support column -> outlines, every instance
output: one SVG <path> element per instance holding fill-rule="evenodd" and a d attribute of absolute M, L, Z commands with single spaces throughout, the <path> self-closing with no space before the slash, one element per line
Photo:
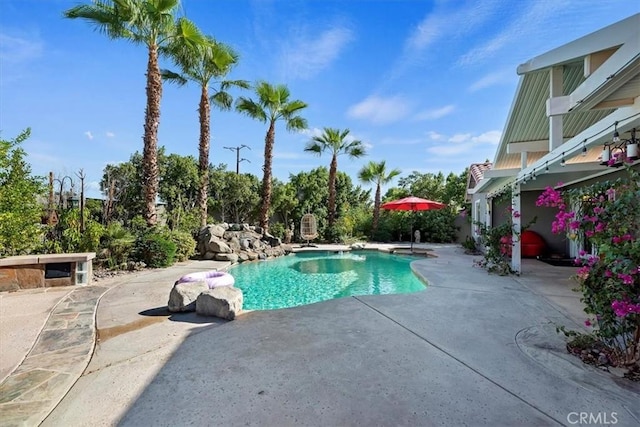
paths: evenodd
<path fill-rule="evenodd" d="M 551 152 L 563 143 L 563 115 L 554 115 L 549 117 L 549 151 Z M 563 96 L 563 66 L 553 67 L 550 71 L 550 98 L 560 97 Z"/>
<path fill-rule="evenodd" d="M 512 249 L 511 266 L 512 270 L 519 274 L 521 273 L 521 246 L 520 242 L 521 226 L 521 195 L 520 197 L 521 188 L 520 184 L 512 184 L 512 198 L 511 203 L 512 213 L 511 211 L 513 225 L 512 238 Z"/>

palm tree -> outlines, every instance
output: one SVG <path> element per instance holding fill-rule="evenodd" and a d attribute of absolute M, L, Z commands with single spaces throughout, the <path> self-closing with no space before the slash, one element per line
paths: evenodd
<path fill-rule="evenodd" d="M 292 131 L 305 129 L 307 125 L 307 120 L 296 114 L 308 106 L 300 100 L 289 101 L 290 93 L 286 85 L 274 85 L 261 81 L 256 85 L 255 90 L 257 101 L 249 98 L 239 97 L 236 103 L 236 110 L 269 125 L 265 138 L 264 160 L 262 190 L 262 200 L 259 224 L 264 230 L 268 229 L 272 187 L 272 167 L 273 149 L 275 141 L 275 125 L 278 120 L 285 121 L 287 130 Z"/>
<path fill-rule="evenodd" d="M 365 183 L 376 183 L 376 189 L 374 207 L 372 237 L 376 234 L 378 225 L 381 201 L 381 185 L 389 183 L 392 179 L 402 172 L 397 168 L 392 170 L 387 173 L 385 160 L 378 163 L 371 161 L 360 170 L 358 176 L 361 181 Z"/>
<path fill-rule="evenodd" d="M 146 104 L 143 143 L 143 183 L 145 207 L 144 216 L 149 228 L 157 223 L 156 198 L 158 192 L 159 176 L 157 154 L 157 139 L 160 116 L 160 105 L 162 94 L 162 80 L 158 60 L 161 50 L 179 38 L 188 44 L 194 45 L 206 43 L 198 28 L 190 21 L 183 17 L 177 18 L 177 12 L 180 7 L 180 0 L 92 0 L 90 4 L 78 5 L 64 12 L 64 16 L 71 19 L 79 18 L 88 21 L 99 31 L 114 39 L 125 39 L 137 44 L 146 45 L 148 52 L 146 94 L 147 100 Z"/>
<path fill-rule="evenodd" d="M 225 77 L 237 63 L 239 57 L 230 47 L 222 43 L 216 42 L 212 37 L 207 37 L 208 44 L 194 46 L 182 43 L 175 43 L 169 46 L 170 55 L 181 71 L 181 74 L 168 70 L 162 70 L 162 77 L 166 80 L 181 85 L 191 81 L 199 85 L 201 90 L 199 109 L 200 134 L 199 143 L 199 172 L 200 180 L 198 200 L 201 227 L 205 227 L 207 223 L 207 209 L 209 178 L 210 123 L 211 102 L 221 110 L 231 110 L 233 99 L 227 90 L 231 87 L 249 88 L 248 82 L 241 80 L 213 80 Z M 216 84 L 213 94 L 209 97 L 209 86 L 212 82 Z"/>
<path fill-rule="evenodd" d="M 346 154 L 351 158 L 358 158 L 366 155 L 363 143 L 359 140 L 347 139 L 350 129 L 343 130 L 324 127 L 322 135 L 313 137 L 306 145 L 305 151 L 311 152 L 320 156 L 324 151 L 329 150 L 332 156 L 329 172 L 329 189 L 328 212 L 328 225 L 330 229 L 335 224 L 336 211 L 336 185 L 337 163 L 337 157 L 342 154 Z"/>

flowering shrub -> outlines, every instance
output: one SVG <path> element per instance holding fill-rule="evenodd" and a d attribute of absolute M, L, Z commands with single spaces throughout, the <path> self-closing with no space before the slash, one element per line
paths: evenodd
<path fill-rule="evenodd" d="M 582 250 L 575 261 L 580 267 L 576 275 L 586 312 L 590 316 L 585 322 L 586 326 L 597 326 L 593 333 L 612 350 L 609 354 L 609 363 L 615 366 L 638 367 L 640 363 L 640 232 L 640 175 L 628 167 L 628 176 L 623 179 L 599 183 L 583 188 L 561 192 L 549 187 L 541 194 L 536 205 L 554 207 L 559 209 L 552 224 L 552 232 L 557 233 L 566 233 L 569 238 L 581 241 L 585 247 L 590 245 L 594 250 L 591 255 Z M 577 209 L 570 210 L 571 205 Z"/>
<path fill-rule="evenodd" d="M 506 275 L 515 273 L 511 267 L 512 246 L 516 243 L 512 240 L 514 235 L 519 242 L 521 233 L 514 233 L 513 219 L 522 216 L 509 205 L 506 209 L 506 221 L 500 225 L 489 227 L 482 223 L 475 223 L 480 237 L 480 243 L 484 245 L 485 250 L 483 259 L 475 263 L 479 266 L 486 269 L 489 273 L 496 273 L 500 275 Z M 499 202 L 506 199 L 510 200 L 512 195 L 510 190 L 504 196 L 496 201 Z M 522 232 L 531 225 L 535 221 L 535 217 L 530 223 L 521 227 Z"/>

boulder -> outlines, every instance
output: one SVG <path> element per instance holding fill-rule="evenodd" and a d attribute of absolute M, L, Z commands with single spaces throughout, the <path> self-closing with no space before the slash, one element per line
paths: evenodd
<path fill-rule="evenodd" d="M 199 295 L 204 291 L 210 290 L 207 284 L 204 280 L 199 282 L 179 283 L 175 284 L 170 293 L 168 304 L 169 311 L 175 312 L 196 311 L 196 301 Z"/>
<path fill-rule="evenodd" d="M 264 241 L 268 243 L 270 247 L 275 247 L 280 246 L 282 242 L 280 238 L 277 238 L 268 233 L 265 233 L 262 239 Z"/>
<path fill-rule="evenodd" d="M 234 235 L 228 242 L 229 247 L 231 248 L 232 252 L 236 253 L 240 252 L 241 248 L 241 243 L 237 236 L 236 238 Z"/>
<path fill-rule="evenodd" d="M 219 225 L 212 225 L 208 227 L 210 235 L 218 238 L 222 238 L 224 234 L 225 230 L 225 228 Z"/>
<path fill-rule="evenodd" d="M 216 254 L 214 259 L 217 261 L 227 261 L 233 264 L 238 262 L 238 255 L 234 253 L 219 253 L 217 254 Z"/>
<path fill-rule="evenodd" d="M 365 248 L 365 243 L 357 242 L 350 245 L 350 248 L 354 250 L 360 250 Z"/>
<path fill-rule="evenodd" d="M 247 254 L 248 257 L 250 261 L 254 261 L 258 259 L 258 255 L 257 253 L 252 251 L 248 251 Z"/>
<path fill-rule="evenodd" d="M 249 260 L 249 257 L 247 252 L 243 251 L 238 253 L 238 261 L 240 262 L 244 262 Z"/>
<path fill-rule="evenodd" d="M 216 253 L 214 252 L 205 252 L 205 253 L 202 257 L 202 259 L 207 260 L 213 260 L 215 257 Z"/>
<path fill-rule="evenodd" d="M 224 253 L 231 253 L 232 251 L 228 244 L 221 240 L 216 239 L 212 239 L 207 245 L 207 252 Z"/>
<path fill-rule="evenodd" d="M 254 240 L 249 243 L 250 248 L 257 251 L 262 250 L 264 247 L 264 245 L 262 241 L 258 239 Z"/>
<path fill-rule="evenodd" d="M 234 287 L 219 287 L 200 293 L 196 301 L 196 313 L 200 315 L 209 316 L 213 316 L 229 320 L 234 320 L 236 316 L 242 310 L 243 300 L 243 295 L 241 290 Z"/>
<path fill-rule="evenodd" d="M 246 238 L 242 238 L 244 239 L 240 240 L 240 248 L 245 251 L 250 248 L 250 240 Z"/>

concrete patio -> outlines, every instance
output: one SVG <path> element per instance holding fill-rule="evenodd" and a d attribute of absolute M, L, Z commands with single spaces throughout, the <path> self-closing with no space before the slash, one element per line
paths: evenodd
<path fill-rule="evenodd" d="M 66 312 L 87 312 L 86 299 L 97 304 L 97 338 L 94 353 L 89 353 L 84 364 L 76 362 L 75 378 L 62 388 L 47 380 L 15 381 L 16 373 L 25 373 L 35 355 L 43 365 L 33 370 L 51 369 L 43 355 L 60 356 L 60 349 L 43 350 L 44 336 L 60 304 L 54 307 L 33 349 L 40 348 L 37 355 L 30 354 L 1 385 L 0 425 L 39 425 L 51 426 L 114 425 L 473 425 L 509 426 L 520 425 L 573 425 L 582 412 L 620 426 L 634 426 L 640 424 L 640 385 L 584 364 L 566 353 L 563 337 L 555 333 L 556 324 L 580 329 L 584 319 L 578 295 L 571 291 L 573 268 L 554 267 L 532 260 L 525 261 L 522 277 L 493 276 L 472 265 L 475 257 L 465 255 L 457 245 L 429 245 L 438 257 L 418 259 L 411 267 L 430 284 L 423 292 L 400 295 L 351 297 L 288 309 L 245 313 L 231 323 L 200 317 L 193 313 L 171 314 L 166 311 L 167 297 L 175 279 L 184 273 L 214 267 L 192 262 L 103 282 L 70 292 Z M 1 294 L 3 326 L 8 308 L 17 294 Z M 74 330 L 82 327 L 56 332 L 83 336 L 93 345 L 94 335 Z M 81 325 L 94 331 L 91 321 Z M 85 295 L 85 302 L 72 295 Z"/>

